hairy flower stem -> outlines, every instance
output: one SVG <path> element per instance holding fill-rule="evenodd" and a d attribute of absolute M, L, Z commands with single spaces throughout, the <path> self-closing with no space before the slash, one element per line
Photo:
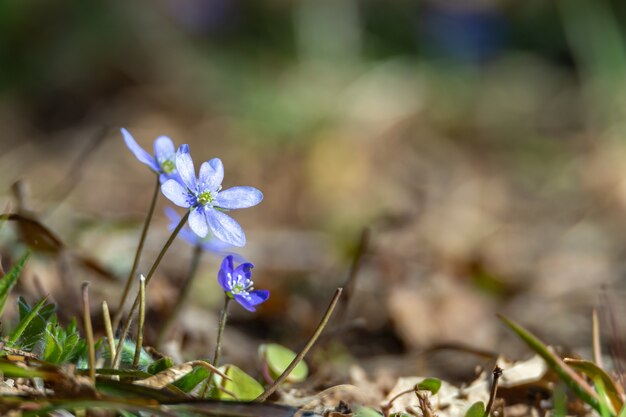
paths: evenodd
<path fill-rule="evenodd" d="M 224 297 L 224 305 L 220 315 L 219 324 L 216 342 L 216 345 L 212 362 L 212 365 L 217 368 L 219 366 L 218 363 L 221 350 L 222 338 L 226 324 L 228 314 L 228 310 L 231 299 L 225 292 Z M 207 392 L 213 373 L 211 372 L 206 379 L 200 397 L 203 398 Z"/>
<path fill-rule="evenodd" d="M 143 343 L 143 331 L 145 319 L 145 279 L 143 275 L 140 278 L 139 303 L 138 326 L 136 344 L 132 367 L 137 369 L 140 357 L 140 355 Z"/>
<path fill-rule="evenodd" d="M 189 216 L 190 212 L 188 211 L 181 219 L 162 248 L 145 278 L 145 284 L 147 288 L 147 284 L 148 285 L 165 254 L 171 245 L 178 234 L 185 224 Z M 128 319 L 130 321 L 132 317 L 139 304 L 140 296 L 138 293 L 135 298 L 134 302 L 129 312 Z"/>
<path fill-rule="evenodd" d="M 162 344 L 171 326 L 175 321 L 184 303 L 187 299 L 190 288 L 197 271 L 203 251 L 201 245 L 195 245 L 189 270 L 181 288 L 176 301 L 171 311 L 167 316 L 160 330 L 157 340 L 156 347 L 162 347 Z"/>
<path fill-rule="evenodd" d="M 130 288 L 140 260 L 148 230 L 153 216 L 160 187 L 159 175 L 156 175 L 156 182 L 152 198 L 148 212 L 144 222 L 144 224 L 139 242 L 131 270 L 127 278 L 125 286 L 113 320 L 113 328 L 116 329 L 119 325 L 123 312 L 123 308 L 128 296 Z"/>

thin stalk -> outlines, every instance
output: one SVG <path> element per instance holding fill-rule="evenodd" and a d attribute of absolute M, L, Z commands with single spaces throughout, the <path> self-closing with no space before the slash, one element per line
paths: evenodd
<path fill-rule="evenodd" d="M 145 319 L 145 278 L 142 274 L 140 277 L 139 302 L 138 325 L 135 351 L 133 361 L 132 368 L 137 368 L 139 362 L 141 349 L 143 342 L 143 331 Z"/>
<path fill-rule="evenodd" d="M 305 346 L 292 361 L 282 374 L 260 395 L 253 401 L 258 402 L 262 402 L 268 399 L 284 381 L 297 365 L 303 360 L 305 356 L 316 341 L 328 323 L 331 316 L 341 296 L 343 289 L 338 287 L 324 315 L 313 334 Z"/>
<path fill-rule="evenodd" d="M 500 367 L 496 365 L 492 373 L 493 377 L 488 403 L 485 410 L 484 417 L 489 417 L 490 415 L 496 398 L 498 385 L 498 381 L 501 376 L 503 371 Z"/>
<path fill-rule="evenodd" d="M 603 369 L 603 364 L 601 346 L 601 342 L 598 312 L 596 308 L 593 308 L 592 313 L 592 341 L 594 361 L 597 366 Z"/>
<path fill-rule="evenodd" d="M 225 294 L 224 301 L 224 306 L 220 316 L 218 332 L 216 341 L 216 345 L 213 358 L 212 364 L 214 367 L 218 367 L 218 362 L 221 350 L 222 338 L 224 331 L 227 319 L 228 313 L 228 309 L 231 299 L 227 294 Z"/>
<path fill-rule="evenodd" d="M 90 306 L 88 294 L 88 286 L 89 284 L 85 282 L 82 286 L 82 295 L 84 320 L 84 324 L 87 342 L 88 350 L 89 372 L 90 379 L 95 383 L 96 374 L 95 353 L 95 347 L 92 324 L 90 312 Z"/>
<path fill-rule="evenodd" d="M 203 251 L 201 245 L 195 245 L 189 270 L 181 288 L 176 301 L 171 311 L 165 319 L 157 338 L 157 347 L 161 347 L 164 340 L 171 326 L 175 321 L 184 303 L 187 299 L 190 288 L 197 271 Z"/>
<path fill-rule="evenodd" d="M 220 315 L 217 337 L 216 341 L 216 345 L 213 358 L 212 365 L 217 368 L 220 354 L 221 350 L 222 339 L 227 320 L 228 313 L 228 309 L 231 299 L 225 292 L 224 297 L 224 305 Z M 206 379 L 200 396 L 202 399 L 208 389 L 213 373 L 211 372 Z"/>
<path fill-rule="evenodd" d="M 159 253 L 147 275 L 145 278 L 145 283 L 147 287 L 153 275 L 160 263 L 165 254 L 184 225 L 189 217 L 190 211 L 187 211 L 171 234 Z M 128 316 L 129 320 L 132 316 L 137 308 L 139 303 L 139 293 L 135 298 L 135 299 Z"/>
<path fill-rule="evenodd" d="M 131 284 L 139 263 L 147 234 L 156 205 L 156 203 L 160 187 L 159 175 L 156 175 L 156 182 L 151 202 L 143 227 L 141 235 L 131 270 L 127 278 L 125 286 L 113 320 L 114 328 L 118 328 L 123 312 L 123 308 L 127 299 Z"/>
<path fill-rule="evenodd" d="M 124 342 L 128 334 L 132 321 L 132 317 L 129 317 L 121 334 L 118 343 L 115 356 L 113 361 L 112 368 L 117 369 L 121 360 Z"/>
<path fill-rule="evenodd" d="M 106 335 L 109 348 L 110 362 L 112 368 L 116 350 L 114 341 L 114 337 L 109 309 L 106 301 L 103 301 L 102 304 L 103 317 Z"/>

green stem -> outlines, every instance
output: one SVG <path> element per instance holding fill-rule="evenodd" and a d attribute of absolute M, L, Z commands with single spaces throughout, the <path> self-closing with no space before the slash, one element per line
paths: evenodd
<path fill-rule="evenodd" d="M 231 299 L 225 292 L 224 297 L 224 305 L 220 315 L 216 345 L 213 358 L 212 365 L 217 368 L 221 350 L 222 338 L 226 324 L 228 313 L 228 309 Z M 200 396 L 202 398 L 204 397 L 208 389 L 213 373 L 211 372 L 206 379 Z"/>
<path fill-rule="evenodd" d="M 143 331 L 145 319 L 145 278 L 141 275 L 140 280 L 139 301 L 138 328 L 137 333 L 136 346 L 132 365 L 134 369 L 137 369 L 140 357 L 140 355 L 143 343 Z"/>
<path fill-rule="evenodd" d="M 159 333 L 156 346 L 161 347 L 164 340 L 172 324 L 176 319 L 184 303 L 188 297 L 189 290 L 194 279 L 198 268 L 203 250 L 200 245 L 195 245 L 189 270 L 181 288 L 176 301 L 171 311 L 167 316 Z"/>
<path fill-rule="evenodd" d="M 178 234 L 185 224 L 190 214 L 190 211 L 187 212 L 181 219 L 162 248 L 154 262 L 145 279 L 146 288 L 149 283 L 165 254 L 171 245 Z M 132 317 L 139 304 L 140 296 L 137 294 L 128 316 L 129 321 Z"/>
<path fill-rule="evenodd" d="M 228 313 L 228 309 L 231 299 L 226 293 L 224 299 L 224 306 L 222 310 L 220 318 L 215 350 L 212 363 L 213 367 L 218 367 L 218 362 L 221 350 L 222 338 L 224 331 L 227 319 Z"/>
<path fill-rule="evenodd" d="M 159 175 L 156 175 L 156 182 L 152 198 L 146 219 L 145 219 L 141 235 L 131 270 L 127 278 L 125 286 L 113 320 L 113 328 L 117 329 L 123 313 L 123 308 L 128 296 L 130 288 L 138 266 L 151 220 L 153 216 L 160 187 Z"/>

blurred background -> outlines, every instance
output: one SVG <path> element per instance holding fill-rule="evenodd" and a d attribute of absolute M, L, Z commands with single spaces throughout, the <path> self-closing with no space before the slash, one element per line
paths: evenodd
<path fill-rule="evenodd" d="M 584 349 L 590 348 L 590 312 L 605 287 L 609 296 L 600 303 L 619 317 L 624 317 L 626 226 L 626 45 L 623 2 L 573 0 L 359 1 L 162 0 L 151 2 L 56 0 L 0 1 L 0 203 L 7 212 L 19 208 L 11 185 L 20 180 L 25 192 L 22 202 L 74 252 L 96 259 L 120 279 L 102 279 L 61 256 L 38 254 L 30 263 L 18 290 L 23 294 L 50 293 L 68 317 L 77 314 L 76 294 L 82 281 L 90 280 L 95 315 L 102 298 L 115 305 L 133 256 L 154 183 L 153 175 L 126 148 L 118 129 L 125 126 L 148 151 L 159 134 L 190 145 L 195 164 L 219 156 L 227 167 L 224 186 L 251 185 L 265 192 L 263 204 L 233 214 L 246 230 L 249 243 L 240 253 L 255 264 L 255 285 L 272 291 L 271 299 L 253 315 L 235 305 L 225 341 L 225 357 L 251 367 L 257 343 L 272 340 L 297 349 L 314 329 L 335 288 L 344 283 L 365 228 L 370 233 L 343 326 L 319 345 L 346 362 L 388 369 L 399 357 L 403 373 L 435 372 L 411 354 L 442 343 L 459 343 L 515 357 L 526 351 L 495 317 L 500 312 L 530 327 L 549 343 Z M 181 357 L 210 356 L 222 297 L 215 280 L 220 258 L 204 255 L 191 298 L 168 348 Z M 150 321 L 155 328 L 168 313 L 189 263 L 192 247 L 177 240 L 149 289 Z M 140 269 L 145 272 L 168 235 L 165 198 L 161 197 Z M 0 252 L 5 270 L 25 249 L 13 224 L 1 230 Z M 606 338 L 620 332 L 605 325 Z"/>

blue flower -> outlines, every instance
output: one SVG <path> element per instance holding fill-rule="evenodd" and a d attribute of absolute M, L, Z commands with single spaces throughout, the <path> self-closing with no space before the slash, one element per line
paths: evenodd
<path fill-rule="evenodd" d="M 218 274 L 218 282 L 228 296 L 234 299 L 246 309 L 250 311 L 256 311 L 255 306 L 265 302 L 269 297 L 269 290 L 255 290 L 251 278 L 251 269 L 255 266 L 251 263 L 243 263 L 234 269 L 233 257 L 229 255 L 223 261 Z"/>
<path fill-rule="evenodd" d="M 237 262 L 244 262 L 245 260 L 242 256 L 236 253 L 232 252 L 233 246 L 226 243 L 216 238 L 209 232 L 206 237 L 202 238 L 195 234 L 186 224 L 179 232 L 177 236 L 194 246 L 199 246 L 204 250 L 222 256 L 232 255 Z M 180 222 L 181 218 L 172 207 L 166 207 L 165 212 L 170 221 L 168 228 L 171 233 Z"/>
<path fill-rule="evenodd" d="M 126 145 L 139 161 L 146 165 L 152 170 L 159 175 L 160 182 L 163 183 L 170 179 L 180 180 L 177 171 L 175 163 L 175 147 L 172 140 L 169 137 L 163 136 L 158 137 L 154 142 L 154 148 L 155 156 L 150 155 L 147 151 L 140 147 L 130 133 L 122 127 L 121 132 L 124 138 Z"/>
<path fill-rule="evenodd" d="M 263 194 L 256 188 L 244 186 L 234 187 L 221 191 L 221 185 L 224 175 L 224 168 L 220 159 L 215 158 L 201 164 L 198 180 L 196 179 L 194 165 L 190 155 L 188 145 L 181 145 L 176 154 L 176 167 L 182 181 L 168 180 L 160 186 L 164 195 L 176 205 L 190 209 L 189 221 L 190 229 L 200 237 L 206 237 L 210 230 L 215 237 L 231 245 L 241 247 L 245 245 L 246 239 L 242 228 L 234 219 L 227 215 L 225 211 L 255 206 L 263 200 Z"/>

